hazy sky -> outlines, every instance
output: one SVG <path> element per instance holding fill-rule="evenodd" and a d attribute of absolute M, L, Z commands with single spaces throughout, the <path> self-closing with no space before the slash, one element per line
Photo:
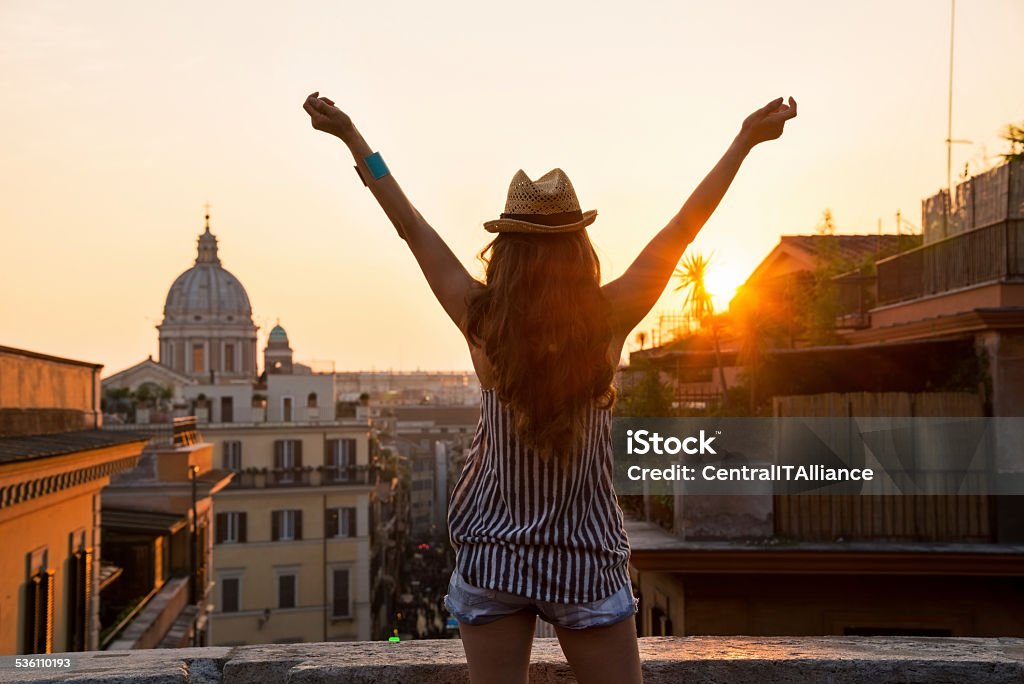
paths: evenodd
<path fill-rule="evenodd" d="M 298 360 L 334 360 L 338 369 L 469 369 L 464 343 L 431 296 L 413 258 L 353 171 L 350 155 L 340 142 L 311 129 L 301 101 L 314 89 L 330 97 L 351 115 L 373 148 L 380 150 L 407 194 L 475 274 L 475 254 L 490 238 L 480 224 L 501 212 L 509 180 L 518 167 L 535 177 L 558 165 L 568 173 L 584 207 L 600 211 L 590 231 L 609 279 L 621 273 L 725 150 L 746 114 L 777 96 L 794 95 L 801 112 L 781 140 L 756 148 L 692 249 L 715 253 L 712 286 L 722 292 L 736 286 L 784 234 L 813 233 L 825 208 L 832 208 L 840 232 L 894 231 L 896 210 L 919 226 L 921 199 L 944 185 L 950 3 L 941 0 L 830 2 L 301 2 L 59 2 L 1 0 L 0 5 L 0 227 L 0 343 L 105 364 L 107 375 L 157 352 L 157 325 L 170 283 L 193 262 L 205 202 L 209 200 L 222 261 L 249 291 L 262 345 L 276 318 L 287 328 Z M 1004 150 L 998 135 L 1007 122 L 1024 120 L 1024 4 L 1018 0 L 970 0 L 958 4 L 954 137 L 974 141 L 955 148 L 955 168 Z M 666 295 L 656 310 L 677 309 L 682 297 Z"/>

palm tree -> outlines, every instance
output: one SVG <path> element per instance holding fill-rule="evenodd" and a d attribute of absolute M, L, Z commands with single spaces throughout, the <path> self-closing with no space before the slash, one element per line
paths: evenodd
<path fill-rule="evenodd" d="M 722 402 L 724 407 L 728 406 L 727 388 L 721 356 L 720 347 L 714 316 L 714 308 L 711 293 L 706 289 L 705 277 L 713 255 L 705 256 L 699 253 L 686 254 L 676 268 L 674 274 L 679 283 L 675 290 L 686 290 L 686 296 L 683 306 L 693 320 L 703 327 L 705 321 L 710 324 L 722 393 Z"/>

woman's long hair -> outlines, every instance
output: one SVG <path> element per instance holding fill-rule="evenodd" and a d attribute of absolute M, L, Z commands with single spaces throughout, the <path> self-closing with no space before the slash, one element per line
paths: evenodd
<path fill-rule="evenodd" d="M 550 234 L 501 233 L 478 255 L 486 266 L 485 283 L 471 295 L 468 305 L 468 330 L 471 342 L 484 350 L 496 376 L 495 390 L 499 398 L 512 408 L 517 436 L 527 446 L 538 450 L 545 460 L 556 454 L 567 468 L 581 445 L 588 411 L 594 402 L 606 409 L 614 403 L 615 393 L 612 383 L 616 362 L 608 352 L 612 334 L 609 305 L 600 288 L 600 262 L 584 228 L 576 231 Z"/>

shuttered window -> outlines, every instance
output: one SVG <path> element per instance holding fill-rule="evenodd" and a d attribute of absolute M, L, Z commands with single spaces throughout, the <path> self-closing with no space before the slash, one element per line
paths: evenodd
<path fill-rule="evenodd" d="M 356 440 L 351 438 L 344 438 L 340 439 L 331 439 L 326 441 L 327 461 L 331 478 L 336 482 L 346 482 L 353 478 L 352 468 L 356 465 Z"/>
<path fill-rule="evenodd" d="M 276 482 L 281 483 L 295 482 L 297 474 L 296 470 L 302 468 L 302 440 L 275 440 L 274 445 L 274 466 L 276 473 Z"/>
<path fill-rule="evenodd" d="M 272 532 L 271 536 L 273 541 L 302 540 L 302 510 L 280 510 L 272 512 Z"/>
<path fill-rule="evenodd" d="M 242 470 L 242 441 L 232 440 L 223 442 L 223 465 L 224 469 L 237 472 Z"/>
<path fill-rule="evenodd" d="M 353 537 L 357 536 L 356 527 L 356 507 L 340 507 L 327 510 L 327 535 L 329 538 L 340 537 Z"/>
<path fill-rule="evenodd" d="M 223 512 L 216 514 L 216 522 L 215 543 L 219 544 L 226 543 L 243 543 L 247 541 L 247 512 Z"/>
<path fill-rule="evenodd" d="M 339 568 L 333 570 L 332 577 L 332 617 L 338 618 L 343 617 L 350 617 L 350 605 L 349 594 L 350 572 L 348 568 L 343 569 Z"/>
<path fill-rule="evenodd" d="M 240 579 L 235 576 L 230 578 L 225 578 L 221 580 L 221 612 L 227 613 L 238 612 L 240 605 Z"/>
<path fill-rule="evenodd" d="M 93 553 L 91 547 L 74 552 L 69 562 L 70 576 L 70 591 L 67 608 L 67 643 L 69 651 L 87 651 L 89 630 L 91 625 Z"/>
<path fill-rule="evenodd" d="M 53 605 L 54 571 L 44 569 L 31 576 L 26 586 L 26 653 L 38 654 L 45 653 L 51 653 L 53 648 Z"/>
<path fill-rule="evenodd" d="M 296 608 L 297 579 L 295 574 L 283 574 L 278 576 L 278 607 L 282 609 L 292 608 Z"/>

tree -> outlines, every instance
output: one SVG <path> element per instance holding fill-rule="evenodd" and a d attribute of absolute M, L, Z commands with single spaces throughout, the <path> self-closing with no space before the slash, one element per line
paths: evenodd
<path fill-rule="evenodd" d="M 152 384 L 147 382 L 140 385 L 134 392 L 134 397 L 137 403 L 144 408 L 149 408 L 155 399 L 154 388 Z"/>
<path fill-rule="evenodd" d="M 1009 143 L 1009 148 L 1008 152 L 1001 155 L 1007 162 L 1024 160 L 1024 121 L 1020 124 L 1008 124 L 1001 138 Z"/>
<path fill-rule="evenodd" d="M 157 396 L 164 406 L 168 405 L 174 395 L 173 388 L 168 385 L 161 385 L 157 392 Z"/>
<path fill-rule="evenodd" d="M 766 352 L 780 332 L 781 327 L 774 312 L 767 309 L 763 302 L 754 302 L 748 297 L 738 298 L 730 310 L 736 337 L 739 341 L 738 360 L 746 370 L 746 377 L 749 387 L 749 407 L 750 415 L 755 415 L 757 408 L 758 381 Z"/>
<path fill-rule="evenodd" d="M 108 389 L 104 392 L 106 403 L 106 411 L 113 414 L 118 414 L 126 416 L 133 416 L 133 408 L 132 393 L 129 387 L 114 387 Z"/>
<path fill-rule="evenodd" d="M 631 363 L 629 374 L 633 379 L 628 388 L 624 388 L 621 398 L 616 404 L 616 413 L 621 416 L 640 417 L 662 417 L 672 415 L 672 392 L 661 380 L 659 371 L 655 363 L 646 359 L 635 358 Z"/>
<path fill-rule="evenodd" d="M 834 344 L 839 340 L 835 325 L 836 319 L 841 313 L 841 303 L 834 277 L 852 268 L 852 264 L 843 259 L 835 239 L 824 239 L 817 253 L 817 263 L 815 269 L 811 272 L 809 285 L 804 291 L 800 317 L 808 342 L 812 345 L 821 345 Z M 831 210 L 826 208 L 823 212 L 821 221 L 816 228 L 817 235 L 830 238 L 836 235 L 836 227 Z"/>
<path fill-rule="evenodd" d="M 705 278 L 712 257 L 696 253 L 685 255 L 673 273 L 679 282 L 675 290 L 685 290 L 687 294 L 683 305 L 693 319 L 702 327 L 707 321 L 710 325 L 722 392 L 723 405 L 728 405 L 728 394 L 714 314 L 713 299 L 706 287 Z"/>

